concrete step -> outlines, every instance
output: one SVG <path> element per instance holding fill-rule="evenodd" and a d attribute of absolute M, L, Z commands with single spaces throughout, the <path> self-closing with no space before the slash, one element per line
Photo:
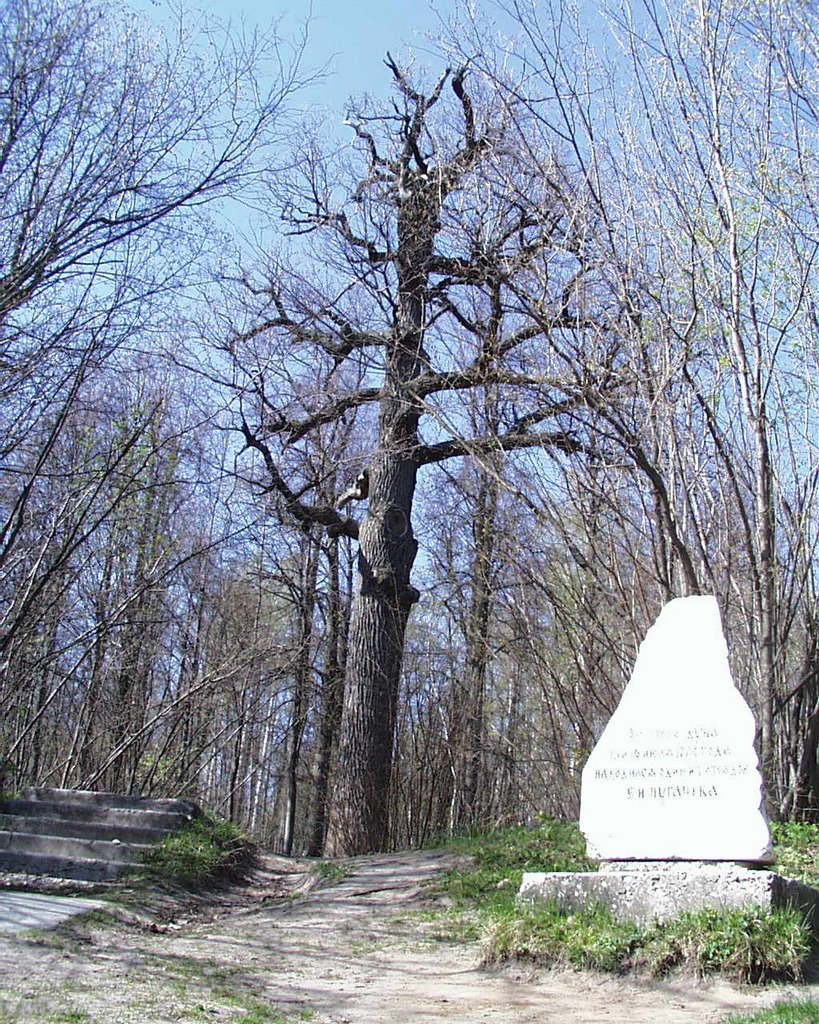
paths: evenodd
<path fill-rule="evenodd" d="M 165 836 L 178 830 L 201 813 L 196 805 L 186 800 L 151 798 L 76 790 L 24 789 L 18 798 L 0 801 L 0 871 L 13 871 L 95 881 L 111 880 L 142 861 L 144 855 Z"/>
<path fill-rule="evenodd" d="M 36 817 L 73 822 L 91 822 L 135 828 L 154 828 L 170 831 L 177 830 L 190 821 L 197 814 L 136 808 L 120 808 L 69 801 L 65 802 L 21 799 L 0 800 L 0 814 L 28 817 Z"/>
<path fill-rule="evenodd" d="M 29 853 L 67 859 L 82 859 L 103 860 L 123 864 L 136 864 L 140 862 L 143 855 L 153 848 L 150 844 L 123 843 L 119 841 L 91 840 L 60 836 L 54 836 L 17 832 L 0 831 L 0 852 Z"/>
<path fill-rule="evenodd" d="M 79 805 L 87 807 L 160 812 L 185 815 L 193 817 L 200 813 L 196 804 L 188 800 L 177 798 L 160 798 L 92 791 L 29 787 L 20 790 L 19 799 L 39 803 L 53 803 Z"/>
<path fill-rule="evenodd" d="M 152 844 L 160 842 L 167 835 L 171 834 L 175 829 L 168 827 L 152 827 L 96 821 L 75 821 L 58 818 L 9 814 L 0 812 L 0 831 L 19 833 L 71 837 L 89 840 L 118 841 L 122 843 Z"/>
<path fill-rule="evenodd" d="M 100 882 L 116 880 L 128 869 L 128 865 L 89 858 L 65 858 L 33 853 L 21 853 L 13 851 L 0 851 L 0 871 L 24 874 L 43 875 L 55 878 Z"/>

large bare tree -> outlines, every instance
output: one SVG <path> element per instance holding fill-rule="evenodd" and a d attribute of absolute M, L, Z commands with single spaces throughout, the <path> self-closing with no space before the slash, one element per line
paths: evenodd
<path fill-rule="evenodd" d="M 399 682 L 407 617 L 420 596 L 410 577 L 419 546 L 413 528 L 413 507 L 419 471 L 454 458 L 473 457 L 491 469 L 501 455 L 533 448 L 569 453 L 582 446 L 582 412 L 586 391 L 609 387 L 619 305 L 601 274 L 602 248 L 593 221 L 556 152 L 544 153 L 536 169 L 520 146 L 510 106 L 463 68 L 445 71 L 432 86 L 423 89 L 388 55 L 394 98 L 385 108 L 365 103 L 350 110 L 347 121 L 355 136 L 351 159 L 332 161 L 312 137 L 304 145 L 301 180 L 292 182 L 283 207 L 292 232 L 305 236 L 308 247 L 289 268 L 273 268 L 254 290 L 268 305 L 256 322 L 230 340 L 237 386 L 242 385 L 243 437 L 259 459 L 261 485 L 277 493 L 291 517 L 359 540 L 358 581 L 351 621 L 343 723 L 327 849 L 347 854 L 380 849 L 388 840 L 387 811 Z M 316 434 L 354 412 L 370 433 L 369 450 L 347 476 L 362 472 L 356 496 L 369 502 L 362 522 L 318 500 L 303 470 Z M 471 435 L 467 405 L 489 387 L 497 410 L 490 432 Z"/>

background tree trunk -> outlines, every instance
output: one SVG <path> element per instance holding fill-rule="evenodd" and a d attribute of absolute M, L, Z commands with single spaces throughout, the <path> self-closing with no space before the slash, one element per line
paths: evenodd
<path fill-rule="evenodd" d="M 286 787 L 282 851 L 285 856 L 290 856 L 293 848 L 298 794 L 298 772 L 309 697 L 312 671 L 313 618 L 316 604 L 318 571 L 320 551 L 319 541 L 306 530 L 302 547 L 302 567 L 297 606 L 298 625 L 297 634 L 298 652 L 295 665 L 291 720 L 288 743 L 286 767 Z"/>
<path fill-rule="evenodd" d="M 318 748 L 316 758 L 315 777 L 306 851 L 307 856 L 319 857 L 324 849 L 328 819 L 331 770 L 343 710 L 346 651 L 346 639 L 349 623 L 341 593 L 339 555 L 340 537 L 329 537 L 325 548 L 328 562 L 327 631 L 325 662 L 322 677 L 321 704 Z"/>

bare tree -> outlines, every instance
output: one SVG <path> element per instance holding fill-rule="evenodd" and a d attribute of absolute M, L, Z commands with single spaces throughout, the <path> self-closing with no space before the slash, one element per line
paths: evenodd
<path fill-rule="evenodd" d="M 548 447 L 571 453 L 580 444 L 571 431 L 589 385 L 604 389 L 610 369 L 604 358 L 590 360 L 581 371 L 567 363 L 557 338 L 612 341 L 614 297 L 605 293 L 594 235 L 578 215 L 575 189 L 554 156 L 549 177 L 532 172 L 515 141 L 508 110 L 476 81 L 473 95 L 465 69 L 445 72 L 428 92 L 419 89 L 390 57 L 395 102 L 386 110 L 352 108 L 348 120 L 357 140 L 347 186 L 310 141 L 304 152 L 305 180 L 291 189 L 285 212 L 292 230 L 316 239 L 327 268 L 308 281 L 291 274 L 275 274 L 255 290 L 268 296 L 267 315 L 231 342 L 237 367 L 256 367 L 245 375 L 243 433 L 264 464 L 264 486 L 279 493 L 292 517 L 359 540 L 358 583 L 352 615 L 338 773 L 328 848 L 338 853 L 380 849 L 387 841 L 387 809 L 400 673 L 407 619 L 420 594 L 409 578 L 418 548 L 411 523 L 417 476 L 422 468 L 454 458 Z M 367 407 L 377 409 L 377 435 L 367 459 L 367 513 L 361 523 L 313 499 L 296 463 L 311 434 L 357 410 L 367 423 Z M 502 413 L 490 434 L 470 436 L 462 400 L 486 387 L 499 388 Z M 593 309 L 577 300 L 594 275 L 600 301 Z M 292 375 L 301 362 L 311 365 L 310 374 Z"/>
<path fill-rule="evenodd" d="M 794 182 L 812 176 L 801 156 L 803 134 L 816 131 L 816 119 L 797 97 L 788 61 L 795 57 L 792 12 L 723 2 L 714 10 L 697 2 L 667 9 L 644 6 L 638 25 L 620 18 L 642 104 L 641 113 L 654 141 L 651 173 L 661 176 L 664 193 L 646 191 L 667 236 L 669 223 L 676 225 L 677 238 L 663 241 L 663 266 L 653 268 L 655 282 L 664 274 L 666 286 L 653 288 L 657 312 L 668 326 L 672 365 L 690 396 L 680 395 L 699 419 L 725 483 L 726 514 L 734 520 L 733 543 L 744 553 L 746 582 L 734 577 L 731 601 L 739 607 L 750 636 L 750 664 L 760 722 L 760 755 L 774 809 L 783 795 L 776 759 L 775 714 L 788 672 L 791 622 L 804 588 L 806 562 L 787 554 L 790 542 L 813 545 L 808 535 L 783 531 L 783 516 L 801 499 L 812 465 L 808 425 L 817 416 L 808 395 L 793 386 L 804 369 L 792 358 L 793 345 L 807 327 L 816 271 L 815 217 Z M 646 45 L 662 56 L 661 63 L 645 64 Z M 802 576 L 797 582 L 783 574 L 784 559 Z M 806 28 L 809 52 L 816 54 L 815 33 Z M 683 512 L 696 530 L 696 505 Z"/>
<path fill-rule="evenodd" d="M 777 726 L 815 683 L 811 636 L 815 531 L 803 514 L 815 466 L 815 362 L 803 340 L 812 331 L 816 265 L 815 163 L 806 156 L 816 138 L 816 31 L 801 5 L 718 3 L 606 5 L 612 42 L 621 44 L 620 60 L 609 69 L 592 53 L 581 12 L 558 18 L 556 8 L 526 0 L 499 0 L 522 35 L 526 66 L 537 67 L 526 101 L 544 134 L 558 126 L 574 147 L 603 209 L 618 211 L 606 223 L 634 315 L 620 354 L 628 385 L 595 404 L 595 442 L 606 477 L 631 495 L 619 509 L 643 509 L 653 540 L 642 550 L 658 584 L 651 602 L 706 589 L 719 595 L 737 663 L 760 719 L 760 751 L 773 811 L 792 804 L 800 760 L 792 741 L 800 731 L 792 724 L 777 733 Z M 784 762 L 781 744 L 786 732 L 791 738 Z"/>
<path fill-rule="evenodd" d="M 112 362 L 123 343 L 153 345 L 146 328 L 168 313 L 162 298 L 190 283 L 198 256 L 207 245 L 198 208 L 239 189 L 250 177 L 257 150 L 269 144 L 296 75 L 280 61 L 268 95 L 260 96 L 253 79 L 260 62 L 278 53 L 272 41 L 191 37 L 179 23 L 177 36 L 148 34 L 136 18 L 112 14 L 103 4 L 52 0 L 13 0 L 5 5 L 0 33 L 0 387 L 3 442 L 0 451 L 0 573 L 15 560 L 28 505 L 69 418 L 91 379 Z M 202 41 L 211 45 L 210 60 L 199 59 Z M 8 639 L 18 624 L 6 617 L 4 636 Z"/>
<path fill-rule="evenodd" d="M 0 486 L 0 690 L 13 700 L 15 674 L 51 628 L 50 681 L 44 681 L 33 721 L 46 724 L 42 696 L 67 693 L 66 681 L 81 670 L 88 652 L 67 675 L 66 622 L 75 588 L 92 589 L 93 561 L 125 510 L 145 516 L 138 544 L 146 560 L 134 575 L 136 590 L 109 603 L 106 588 L 116 574 L 117 553 L 109 551 L 98 581 L 99 638 L 94 647 L 98 670 L 115 645 L 103 620 L 122 619 L 124 608 L 143 622 L 156 620 L 150 605 L 161 591 L 146 583 L 162 560 L 149 546 L 160 541 L 153 516 L 166 494 L 165 481 L 138 484 L 137 474 L 167 453 L 168 438 L 151 436 L 156 417 L 150 407 L 116 408 L 107 423 L 104 395 L 110 375 L 140 374 L 146 360 L 157 355 L 175 296 L 209 274 L 205 261 L 216 248 L 215 232 L 205 216 L 206 207 L 249 186 L 280 127 L 285 101 L 297 84 L 297 60 L 289 67 L 275 38 L 240 39 L 209 25 L 191 30 L 184 15 L 164 32 L 100 3 L 67 0 L 9 0 L 0 21 Z M 150 676 L 147 628 L 122 657 L 123 716 Z M 134 721 L 120 721 L 121 747 L 140 716 L 134 705 Z M 270 89 L 261 90 L 256 79 L 264 64 Z M 0 737 L 0 752 L 23 737 Z M 130 417 L 128 429 L 117 430 L 118 414 Z M 39 743 L 40 725 L 29 736 Z M 91 540 L 100 531 L 99 548 Z"/>

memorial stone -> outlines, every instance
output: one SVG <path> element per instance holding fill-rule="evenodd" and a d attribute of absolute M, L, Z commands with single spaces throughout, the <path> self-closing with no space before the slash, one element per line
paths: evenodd
<path fill-rule="evenodd" d="M 762 782 L 754 746 L 754 716 L 732 682 L 717 603 L 712 597 L 688 597 L 668 603 L 641 645 L 631 678 L 618 707 L 589 758 L 582 779 L 580 823 L 590 856 L 601 861 L 599 872 L 525 872 L 517 900 L 523 905 L 550 900 L 568 912 L 597 901 L 606 904 L 617 919 L 647 924 L 700 908 L 774 908 L 793 904 L 801 909 L 819 931 L 819 891 L 762 868 L 771 858 L 770 834 L 763 807 Z"/>
<path fill-rule="evenodd" d="M 640 647 L 632 676 L 615 712 L 589 758 L 582 775 L 580 827 L 586 837 L 589 857 L 604 860 L 673 860 L 767 862 L 771 857 L 770 833 L 763 809 L 762 784 L 754 745 L 755 723 L 751 710 L 733 683 L 716 598 L 699 596 L 674 600 L 665 606 Z"/>

